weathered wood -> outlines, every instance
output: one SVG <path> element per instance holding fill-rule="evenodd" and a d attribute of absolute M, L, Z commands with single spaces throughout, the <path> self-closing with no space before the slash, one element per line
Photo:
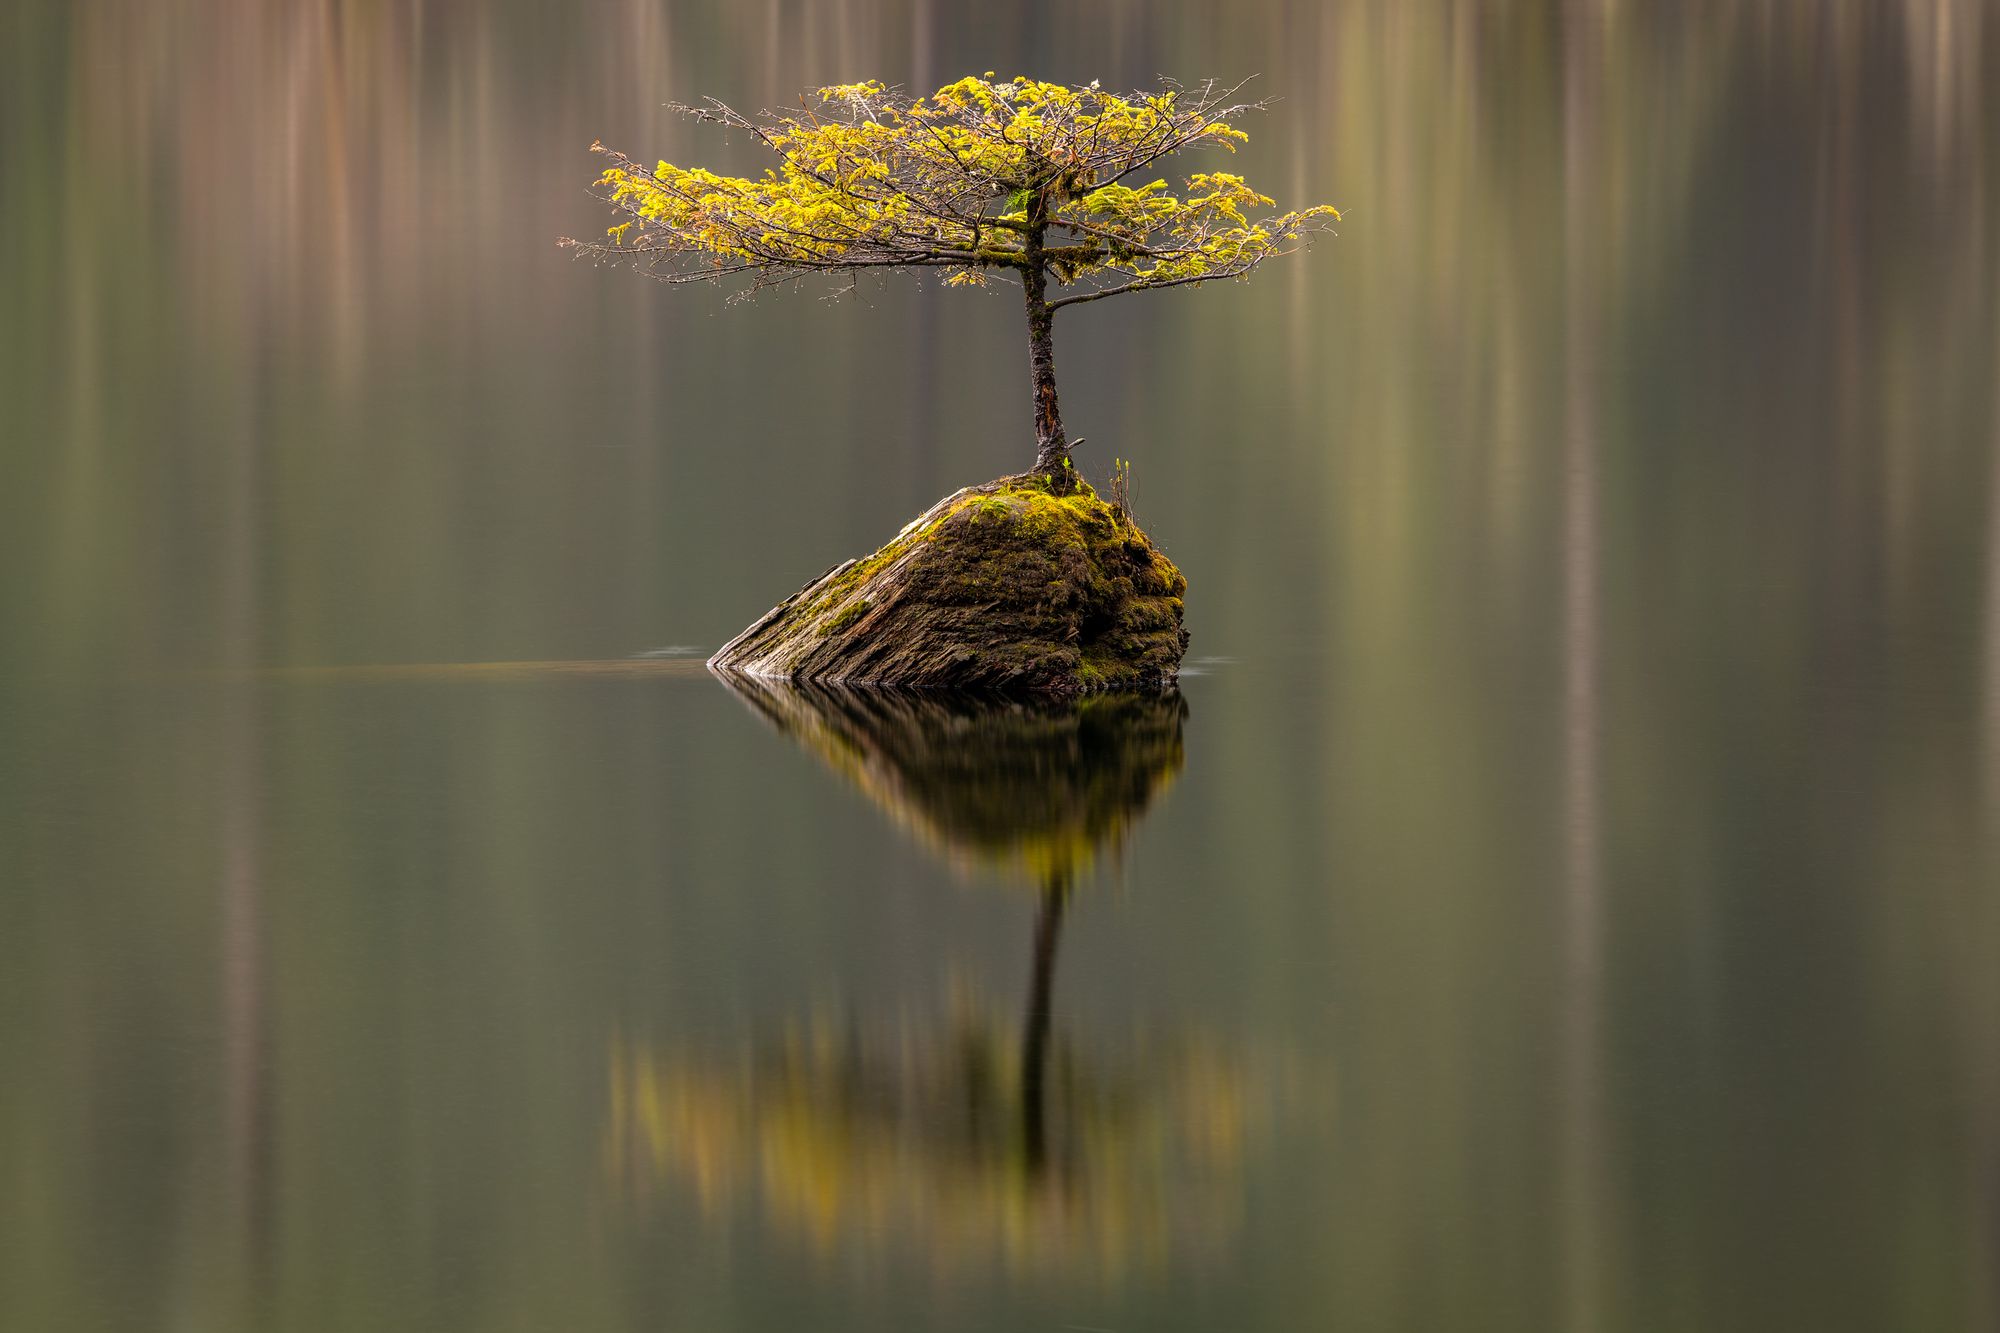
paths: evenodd
<path fill-rule="evenodd" d="M 1074 693 L 1106 688 L 1155 687 L 1174 681 L 1187 638 L 1181 623 L 1185 578 L 1120 508 L 1105 502 L 1080 481 L 1065 495 L 1044 476 L 1030 474 L 956 492 L 933 506 L 869 558 L 843 563 L 789 597 L 723 647 L 709 662 L 712 669 L 758 677 L 938 688 L 988 688 Z"/>

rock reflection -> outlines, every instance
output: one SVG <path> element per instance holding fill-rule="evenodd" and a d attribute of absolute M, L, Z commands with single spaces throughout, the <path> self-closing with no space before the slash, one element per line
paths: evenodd
<path fill-rule="evenodd" d="M 872 1021 L 827 1009 L 730 1052 L 671 1051 L 622 1042 L 613 1045 L 611 1165 L 635 1190 L 661 1183 L 690 1190 L 711 1222 L 748 1210 L 826 1253 L 916 1255 L 940 1270 L 989 1259 L 1016 1268 L 1107 1274 L 1216 1250 L 1240 1221 L 1244 1141 L 1260 1101 L 1244 1061 L 1200 1034 L 1092 1044 L 1056 1021 L 1053 999 L 1059 936 L 1077 877 L 1123 837 L 1182 766 L 1184 705 L 1176 695 L 1032 701 L 797 688 L 732 678 L 727 682 L 761 715 L 821 757 L 952 863 L 999 869 L 1038 887 L 1024 1016 L 1014 1022 L 991 996 L 962 986 L 942 1006 L 915 1005 Z"/>
<path fill-rule="evenodd" d="M 1061 700 L 780 684 L 731 673 L 723 681 L 771 724 L 828 763 L 925 844 L 961 868 L 979 867 L 1027 876 L 1045 888 L 1065 886 L 1106 851 L 1117 852 L 1131 828 L 1182 769 L 1185 704 L 1177 693 L 1125 692 Z"/>

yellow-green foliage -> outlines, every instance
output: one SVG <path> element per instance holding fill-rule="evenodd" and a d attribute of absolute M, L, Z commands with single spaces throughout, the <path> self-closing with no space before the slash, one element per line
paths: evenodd
<path fill-rule="evenodd" d="M 697 117 L 753 133 L 780 161 L 760 177 L 733 177 L 662 161 L 649 170 L 615 151 L 597 184 L 620 216 L 603 251 L 633 255 L 670 281 L 704 280 L 745 272 L 770 280 L 817 270 L 872 267 L 937 267 L 952 285 L 982 284 L 993 269 L 1036 270 L 1085 289 L 1051 303 L 1240 275 L 1340 216 L 1329 206 L 1259 218 L 1252 213 L 1273 203 L 1236 175 L 1196 172 L 1177 195 L 1164 179 L 1141 179 L 1159 159 L 1198 146 L 1232 150 L 1247 137 L 1227 120 L 1256 107 L 1211 84 L 1128 94 L 989 74 L 960 80 L 913 100 L 873 82 L 819 88 L 799 115 L 746 117 L 716 102 L 690 109 Z"/>

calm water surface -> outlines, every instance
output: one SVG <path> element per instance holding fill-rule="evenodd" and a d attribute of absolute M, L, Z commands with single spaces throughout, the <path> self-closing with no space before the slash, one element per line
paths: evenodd
<path fill-rule="evenodd" d="M 1355 0 L 1314 4 L 610 3 L 575 5 L 22 2 L 0 21 L 0 1327 L 95 1329 L 1994 1329 L 2000 1312 L 2000 18 L 1977 0 L 1635 4 Z M 698 668 L 704 651 L 835 560 L 870 549 L 943 491 L 1023 466 L 1030 444 L 1016 304 L 906 284 L 732 306 L 569 262 L 553 239 L 594 229 L 589 142 L 742 169 L 755 160 L 659 110 L 670 95 L 781 102 L 805 85 L 874 76 L 920 84 L 986 68 L 1113 83 L 1255 71 L 1277 103 L 1235 164 L 1284 204 L 1339 203 L 1343 234 L 1249 284 L 1082 308 L 1056 334 L 1084 471 L 1134 459 L 1138 514 L 1190 576 L 1191 669 L 1179 698 L 1059 707 L 727 687 Z"/>

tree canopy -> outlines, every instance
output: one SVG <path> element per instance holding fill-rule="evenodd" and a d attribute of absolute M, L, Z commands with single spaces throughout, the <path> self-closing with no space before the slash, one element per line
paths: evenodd
<path fill-rule="evenodd" d="M 1248 137 L 1229 122 L 1262 106 L 1212 82 L 1128 94 L 1021 78 L 996 82 L 989 72 L 915 99 L 875 81 L 819 88 L 794 113 L 746 115 L 714 99 L 679 109 L 701 120 L 751 134 L 779 158 L 761 177 L 735 177 L 661 161 L 650 170 L 598 142 L 592 149 L 611 159 L 595 186 L 621 218 L 588 252 L 629 260 L 665 282 L 684 283 L 748 276 L 747 291 L 817 273 L 907 268 L 940 270 L 949 285 L 985 285 L 995 270 L 1017 274 L 1026 294 L 1039 471 L 1059 474 L 1067 465 L 1068 442 L 1057 407 L 1051 329 L 1056 310 L 1105 297 L 1242 276 L 1340 218 L 1331 206 L 1255 216 L 1274 203 L 1239 176 L 1215 171 L 1191 174 L 1178 194 L 1151 170 L 1166 157 L 1197 147 L 1233 150 Z"/>
<path fill-rule="evenodd" d="M 1176 194 L 1165 179 L 1137 180 L 1163 158 L 1197 146 L 1233 149 L 1248 136 L 1228 122 L 1262 104 L 1238 101 L 1213 83 L 1128 94 L 1019 78 L 998 83 L 990 76 L 965 78 L 914 100 L 875 81 L 820 88 L 796 114 L 747 116 L 715 100 L 683 109 L 696 118 L 750 133 L 781 159 L 759 178 L 732 177 L 661 161 L 650 172 L 615 150 L 593 145 L 612 160 L 597 185 L 622 218 L 594 250 L 631 257 L 666 282 L 704 281 L 751 273 L 757 286 L 818 271 L 910 267 L 940 268 L 951 285 L 984 284 L 991 271 L 1043 265 L 1058 284 L 1080 289 L 1049 301 L 1051 309 L 1109 295 L 1239 276 L 1339 215 L 1329 206 L 1254 218 L 1273 203 L 1235 174 L 1196 172 Z M 1033 244 L 1042 228 L 1060 232 L 1058 243 Z"/>

